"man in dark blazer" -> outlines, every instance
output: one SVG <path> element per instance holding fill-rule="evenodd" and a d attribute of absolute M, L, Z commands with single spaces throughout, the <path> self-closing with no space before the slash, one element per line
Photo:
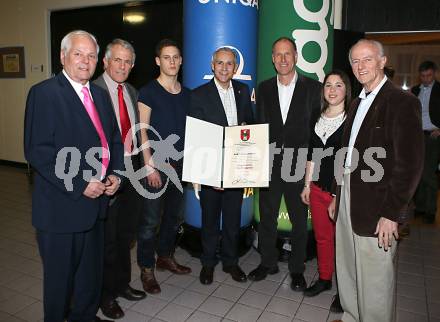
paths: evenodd
<path fill-rule="evenodd" d="M 24 141 L 25 157 L 35 170 L 35 176 L 32 203 L 32 222 L 37 231 L 37 240 L 44 269 L 44 322 L 78 321 L 100 321 L 96 316 L 101 292 L 104 231 L 104 221 L 110 196 L 118 190 L 121 179 L 113 170 L 123 168 L 123 150 L 120 135 L 109 97 L 101 88 L 89 82 L 95 70 L 99 48 L 94 36 L 84 31 L 73 31 L 66 35 L 61 42 L 61 51 L 60 55 L 63 71 L 56 76 L 31 87 L 26 104 Z M 99 159 L 95 158 L 99 152 Z"/>
<path fill-rule="evenodd" d="M 257 92 L 257 123 L 269 123 L 270 144 L 280 151 L 275 151 L 271 171 L 271 180 L 268 188 L 261 188 L 259 201 L 260 221 L 258 229 L 258 237 L 261 260 L 260 265 L 248 274 L 248 278 L 254 281 L 264 280 L 268 274 L 276 274 L 279 270 L 277 265 L 278 257 L 278 251 L 276 246 L 277 236 L 277 222 L 282 195 L 284 196 L 291 224 L 292 222 L 291 241 L 292 247 L 288 265 L 292 280 L 291 287 L 294 291 L 303 291 L 306 287 L 304 276 L 307 241 L 307 206 L 301 201 L 300 197 L 304 184 L 304 177 L 297 179 L 293 178 L 296 168 L 305 169 L 305 160 L 297 160 L 299 149 L 307 149 L 309 143 L 311 115 L 319 115 L 321 83 L 298 74 L 295 69 L 297 58 L 296 44 L 291 38 L 283 37 L 274 42 L 272 49 L 272 60 L 278 76 L 262 82 L 259 86 Z M 297 168 L 297 162 L 304 163 Z"/>
<path fill-rule="evenodd" d="M 440 132 L 440 84 L 435 78 L 437 67 L 435 63 L 431 61 L 425 61 L 420 64 L 419 69 L 419 74 L 421 83 L 412 88 L 411 92 L 419 98 L 422 108 L 422 124 L 424 133 L 425 155 L 422 177 L 417 188 L 414 200 L 416 208 L 415 210 L 417 215 L 421 214 L 425 223 L 434 224 L 437 208 L 437 201 L 438 179 L 436 174 L 438 167 L 440 152 L 440 144 L 439 140 Z"/>
<path fill-rule="evenodd" d="M 396 87 L 385 77 L 383 69 L 386 62 L 382 45 L 377 41 L 362 39 L 351 48 L 349 56 L 353 72 L 363 88 L 358 98 L 354 100 L 348 113 L 341 145 L 347 148 L 347 154 L 340 164 L 340 172 L 343 178 L 338 177 L 339 184 L 336 197 L 329 208 L 329 213 L 332 218 L 337 218 L 336 227 L 336 261 L 338 285 L 341 304 L 344 311 L 342 318 L 344 322 L 359 321 L 394 322 L 395 300 L 395 276 L 394 257 L 397 246 L 393 245 L 393 238 L 398 238 L 398 223 L 407 221 L 408 205 L 414 193 L 422 171 L 423 153 L 423 138 L 420 114 L 420 104 L 414 96 Z"/>
<path fill-rule="evenodd" d="M 220 255 L 224 271 L 230 274 L 233 279 L 239 282 L 246 282 L 246 276 L 238 264 L 238 247 L 243 189 L 224 189 L 213 187 L 201 186 L 200 199 L 202 214 L 202 222 L 201 233 L 203 253 L 201 257 L 202 267 L 200 274 L 200 280 L 202 284 L 212 284 L 214 268 L 218 262 L 216 253 L 220 232 L 220 217 L 222 217 L 222 226 L 221 233 L 222 239 Z M 237 69 L 235 52 L 227 47 L 221 47 L 214 52 L 211 66 L 214 73 L 213 80 L 193 90 L 191 97 L 190 116 L 222 126 L 228 126 L 252 124 L 253 120 L 249 91 L 246 85 L 232 79 Z"/>
<path fill-rule="evenodd" d="M 129 285 L 131 278 L 131 269 L 130 246 L 136 235 L 138 220 L 142 207 L 142 199 L 128 179 L 124 186 L 111 200 L 105 224 L 104 265 L 103 278 L 103 287 L 100 306 L 101 310 L 105 316 L 114 319 L 122 318 L 125 314 L 115 299 L 120 296 L 130 301 L 137 301 L 146 297 L 145 292 L 134 289 Z M 134 65 L 135 59 L 135 51 L 130 43 L 121 39 L 116 39 L 107 45 L 105 55 L 103 59 L 105 72 L 93 82 L 104 89 L 110 96 L 115 114 L 125 147 L 125 162 L 131 162 L 134 172 L 141 168 L 140 158 L 141 154 L 132 148 L 140 146 L 140 140 L 135 131 L 130 130 L 132 126 L 139 123 L 138 113 L 136 108 L 137 92 L 135 88 L 126 81 Z"/>

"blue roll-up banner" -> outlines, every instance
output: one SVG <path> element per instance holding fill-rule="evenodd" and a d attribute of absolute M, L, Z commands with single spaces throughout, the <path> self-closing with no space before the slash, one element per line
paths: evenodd
<path fill-rule="evenodd" d="M 234 79 L 245 83 L 249 86 L 252 101 L 255 102 L 256 73 L 258 27 L 258 0 L 184 0 L 184 35 L 183 58 L 183 84 L 190 89 L 200 86 L 212 79 L 211 61 L 213 52 L 220 47 L 229 47 L 236 52 L 238 67 Z M 197 228 L 201 227 L 201 211 L 199 202 L 192 189 L 185 189 L 185 223 Z M 253 189 L 245 189 L 242 210 L 242 227 L 250 225 L 253 215 Z"/>

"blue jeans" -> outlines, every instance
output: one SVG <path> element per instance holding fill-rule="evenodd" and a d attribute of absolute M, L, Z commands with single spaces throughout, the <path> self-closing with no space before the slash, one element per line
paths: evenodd
<path fill-rule="evenodd" d="M 169 179 L 168 186 L 161 196 L 155 199 L 144 198 L 144 203 L 143 212 L 141 216 L 138 232 L 138 238 L 137 259 L 139 266 L 150 268 L 154 267 L 155 263 L 155 252 L 160 257 L 164 256 L 167 257 L 173 255 L 177 230 L 183 218 L 183 203 L 184 201 L 183 194 Z M 147 189 L 152 193 L 161 191 L 162 188 L 156 189 L 149 187 L 147 182 Z M 168 178 L 161 172 L 162 184 L 165 184 Z"/>

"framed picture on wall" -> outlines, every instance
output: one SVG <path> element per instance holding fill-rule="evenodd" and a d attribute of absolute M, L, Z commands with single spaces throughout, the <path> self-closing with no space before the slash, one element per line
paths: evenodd
<path fill-rule="evenodd" d="M 0 50 L 0 78 L 25 78 L 25 70 L 24 51 L 24 47 L 2 47 Z"/>

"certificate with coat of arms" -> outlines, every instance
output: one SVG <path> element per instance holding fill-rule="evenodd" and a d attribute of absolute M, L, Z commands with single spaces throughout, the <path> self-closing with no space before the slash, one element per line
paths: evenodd
<path fill-rule="evenodd" d="M 257 187 L 267 187 L 269 183 L 269 135 L 268 124 L 248 125 L 224 127 L 187 116 L 185 135 L 185 143 L 182 181 L 184 181 L 217 187 L 230 188 Z"/>
<path fill-rule="evenodd" d="M 269 183 L 269 135 L 268 124 L 259 124 L 257 125 L 247 125 L 241 126 L 225 127 L 225 131 L 223 165 L 223 188 L 246 187 L 267 187 Z"/>

